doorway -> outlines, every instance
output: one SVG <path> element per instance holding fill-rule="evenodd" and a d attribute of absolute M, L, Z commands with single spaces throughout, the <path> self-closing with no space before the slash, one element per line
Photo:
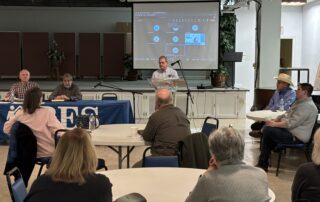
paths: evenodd
<path fill-rule="evenodd" d="M 287 68 L 291 68 L 292 66 L 292 51 L 293 39 L 281 39 L 280 52 L 280 67 Z"/>

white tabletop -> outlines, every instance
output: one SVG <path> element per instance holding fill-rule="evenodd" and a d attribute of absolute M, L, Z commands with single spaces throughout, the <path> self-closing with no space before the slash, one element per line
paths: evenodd
<path fill-rule="evenodd" d="M 142 146 L 147 145 L 140 135 L 137 134 L 137 130 L 140 130 L 145 128 L 146 124 L 111 124 L 109 125 L 102 125 L 98 128 L 92 131 L 91 134 L 94 145 L 111 146 Z"/>
<path fill-rule="evenodd" d="M 261 110 L 259 111 L 253 111 L 246 114 L 246 116 L 249 120 L 250 119 L 257 121 L 264 121 L 277 118 L 280 114 L 281 115 L 285 113 L 285 111 L 277 111 L 265 110 Z"/>
<path fill-rule="evenodd" d="M 110 180 L 113 185 L 112 190 L 114 200 L 119 197 L 129 193 L 136 192 L 142 194 L 148 201 L 157 202 L 181 202 L 185 201 L 185 200 L 196 184 L 200 175 L 206 171 L 203 169 L 181 168 L 130 168 L 132 169 L 113 170 L 101 172 L 99 173 L 106 175 Z M 269 189 L 269 196 L 273 199 L 270 201 L 274 201 L 275 197 L 273 191 Z"/>

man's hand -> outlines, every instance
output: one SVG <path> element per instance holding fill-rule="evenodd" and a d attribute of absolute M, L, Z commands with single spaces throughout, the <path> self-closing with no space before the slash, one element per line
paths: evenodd
<path fill-rule="evenodd" d="M 70 98 L 65 95 L 58 95 L 60 96 L 57 96 L 53 99 L 60 100 L 70 100 Z"/>
<path fill-rule="evenodd" d="M 9 96 L 5 96 L 3 99 L 4 101 L 8 101 L 9 100 Z"/>

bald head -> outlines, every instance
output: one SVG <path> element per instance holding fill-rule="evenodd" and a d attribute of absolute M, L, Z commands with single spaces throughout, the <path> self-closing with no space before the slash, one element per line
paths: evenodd
<path fill-rule="evenodd" d="M 19 78 L 21 82 L 28 82 L 30 78 L 30 72 L 26 69 L 22 69 L 19 73 Z"/>
<path fill-rule="evenodd" d="M 170 91 L 167 89 L 159 89 L 156 93 L 156 110 L 160 109 L 160 108 L 169 104 L 172 104 L 173 100 L 171 91 Z"/>

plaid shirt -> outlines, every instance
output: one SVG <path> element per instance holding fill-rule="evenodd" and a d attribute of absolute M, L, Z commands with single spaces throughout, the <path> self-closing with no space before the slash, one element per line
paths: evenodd
<path fill-rule="evenodd" d="M 15 98 L 22 99 L 24 99 L 25 92 L 30 89 L 35 87 L 39 87 L 39 86 L 36 82 L 32 82 L 30 81 L 25 84 L 22 82 L 15 83 L 11 86 L 10 91 L 6 94 L 8 95 L 5 95 L 10 97 L 11 92 L 15 92 L 14 93 Z"/>

